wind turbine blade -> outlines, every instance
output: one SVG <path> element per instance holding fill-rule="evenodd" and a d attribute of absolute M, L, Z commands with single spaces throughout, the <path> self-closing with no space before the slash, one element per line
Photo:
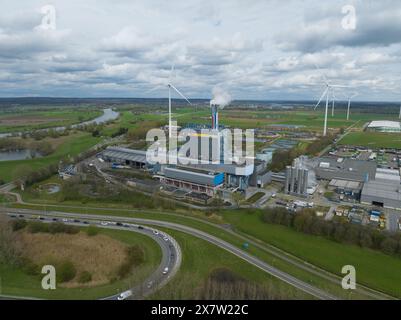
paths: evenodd
<path fill-rule="evenodd" d="M 335 88 L 350 88 L 350 86 L 340 85 L 330 85 L 330 87 Z"/>
<path fill-rule="evenodd" d="M 144 92 L 145 94 L 153 92 L 157 90 L 161 90 L 163 87 L 158 85 L 158 86 L 155 87 L 148 90 Z"/>
<path fill-rule="evenodd" d="M 193 104 L 178 90 L 174 85 L 170 84 L 171 87 L 183 98 L 191 105 Z"/>
<path fill-rule="evenodd" d="M 316 109 L 319 105 L 323 99 L 326 94 L 328 90 L 328 88 L 326 88 L 319 100 L 315 107 L 314 108 L 315 111 Z"/>
<path fill-rule="evenodd" d="M 322 77 L 325 84 L 328 85 L 329 85 L 328 79 L 326 77 L 322 72 L 321 68 L 318 67 L 316 63 L 314 63 L 314 65 L 317 70 L 321 74 L 321 78 Z"/>
<path fill-rule="evenodd" d="M 173 63 L 171 66 L 169 77 L 168 80 L 170 84 L 172 81 L 172 77 L 173 79 L 175 65 Z"/>

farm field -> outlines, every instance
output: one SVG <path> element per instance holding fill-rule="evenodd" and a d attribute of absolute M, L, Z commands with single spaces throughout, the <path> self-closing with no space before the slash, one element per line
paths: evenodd
<path fill-rule="evenodd" d="M 344 137 L 339 143 L 342 145 L 346 145 L 363 146 L 373 148 L 394 148 L 401 149 L 401 134 L 393 133 L 366 132 L 351 132 Z"/>
<path fill-rule="evenodd" d="M 66 110 L 56 109 L 58 110 L 36 111 L 27 111 L 16 114 L 0 113 L 0 133 L 10 132 L 25 131 L 62 126 L 66 126 L 90 120 L 99 116 L 102 114 L 102 110 L 96 110 L 84 108 L 80 109 L 69 109 L 66 106 Z"/>

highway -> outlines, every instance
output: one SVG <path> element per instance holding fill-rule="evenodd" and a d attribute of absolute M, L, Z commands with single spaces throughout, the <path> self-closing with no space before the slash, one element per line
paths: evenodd
<path fill-rule="evenodd" d="M 336 297 L 324 291 L 294 277 L 270 265 L 241 249 L 225 241 L 207 233 L 184 225 L 165 221 L 139 218 L 134 218 L 99 215 L 91 215 L 50 211 L 46 212 L 38 210 L 7 208 L 0 208 L 0 213 L 5 213 L 10 212 L 17 214 L 28 214 L 52 217 L 75 219 L 85 219 L 89 221 L 94 219 L 99 221 L 103 220 L 125 223 L 132 223 L 144 225 L 152 225 L 160 227 L 167 228 L 183 232 L 207 241 L 231 253 L 271 275 L 318 299 L 327 300 L 336 300 Z"/>
<path fill-rule="evenodd" d="M 40 213 L 40 221 L 44 223 L 61 222 L 65 224 L 82 227 L 86 227 L 93 225 L 103 228 L 129 231 L 139 233 L 150 237 L 157 242 L 161 249 L 162 253 L 162 257 L 161 262 L 157 269 L 140 284 L 126 290 L 124 293 L 127 299 L 141 299 L 153 293 L 168 283 L 175 275 L 179 269 L 181 264 L 182 258 L 181 248 L 174 238 L 166 233 L 156 229 L 142 226 L 138 224 L 117 222 L 110 218 L 110 221 L 92 219 L 79 218 L 75 216 L 69 218 L 65 217 L 61 218 L 58 214 L 56 215 Z M 17 219 L 34 220 L 38 221 L 38 213 L 20 212 L 18 213 L 8 214 L 11 219 Z M 101 300 L 119 300 L 121 293 L 102 298 Z M 165 268 L 169 269 L 165 273 Z M 11 297 L 14 299 L 18 297 Z M 0 212 L 4 214 L 6 212 Z M 25 297 L 24 299 L 29 299 Z"/>

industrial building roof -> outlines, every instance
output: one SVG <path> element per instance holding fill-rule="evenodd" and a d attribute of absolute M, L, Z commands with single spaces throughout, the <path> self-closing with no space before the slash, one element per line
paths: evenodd
<path fill-rule="evenodd" d="M 109 147 L 103 151 L 103 155 L 107 157 L 114 158 L 122 159 L 132 161 L 144 163 L 146 163 L 146 151 L 141 150 L 137 150 L 119 147 Z"/>
<path fill-rule="evenodd" d="M 361 182 L 353 181 L 337 179 L 332 179 L 329 184 L 329 186 L 346 189 L 353 190 L 360 190 L 362 186 Z"/>
<path fill-rule="evenodd" d="M 391 181 L 395 183 L 400 183 L 401 181 L 400 173 L 399 170 L 391 169 L 378 168 L 376 172 L 375 179 L 378 180 L 382 180 Z"/>
<path fill-rule="evenodd" d="M 368 126 L 368 128 L 386 128 L 401 129 L 401 125 L 400 122 L 395 121 L 381 120 L 379 121 L 372 121 Z"/>
<path fill-rule="evenodd" d="M 371 179 L 375 177 L 377 165 L 374 161 L 366 161 L 349 159 L 345 159 L 341 162 L 337 162 L 337 158 L 333 157 L 324 157 L 319 159 L 318 166 L 314 169 L 317 176 L 321 179 L 330 180 L 334 179 L 345 180 L 352 180 L 362 182 L 364 182 L 367 178 Z M 324 162 L 323 166 L 319 165 Z"/>
<path fill-rule="evenodd" d="M 401 201 L 401 185 L 399 184 L 389 183 L 388 181 L 376 180 L 372 180 L 364 184 L 362 191 L 362 196 L 381 197 L 379 198 Z"/>
<path fill-rule="evenodd" d="M 165 177 L 173 179 L 181 180 L 203 185 L 215 186 L 224 182 L 224 174 L 222 173 L 204 170 L 187 167 L 166 167 L 164 170 Z"/>

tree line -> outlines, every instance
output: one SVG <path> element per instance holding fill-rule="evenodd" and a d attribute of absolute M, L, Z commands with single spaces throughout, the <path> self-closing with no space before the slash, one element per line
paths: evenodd
<path fill-rule="evenodd" d="M 401 257 L 401 234 L 395 234 L 379 230 L 369 226 L 365 226 L 333 220 L 328 221 L 316 216 L 315 209 L 305 209 L 296 213 L 292 213 L 284 208 L 269 208 L 264 211 L 262 215 L 262 220 L 266 223 L 277 224 L 292 228 L 293 230 L 304 233 L 323 237 L 330 240 L 342 243 L 357 245 L 363 248 L 368 248 L 381 251 L 386 254 Z"/>
<path fill-rule="evenodd" d="M 328 136 L 320 138 L 307 145 L 305 150 L 300 149 L 296 147 L 288 150 L 276 150 L 273 154 L 272 160 L 269 166 L 269 169 L 275 172 L 279 172 L 283 170 L 288 166 L 292 164 L 294 159 L 298 157 L 303 154 L 309 155 L 313 156 L 328 146 L 333 142 L 334 137 L 330 135 Z"/>

